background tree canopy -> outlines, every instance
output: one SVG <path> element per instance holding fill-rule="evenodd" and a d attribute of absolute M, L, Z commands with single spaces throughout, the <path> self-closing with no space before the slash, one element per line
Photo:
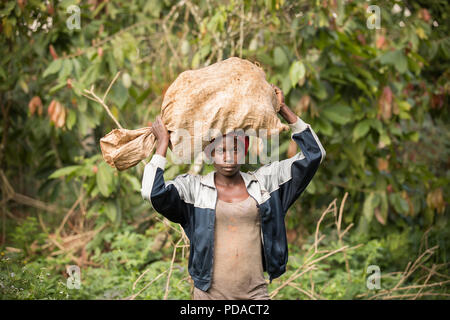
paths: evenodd
<path fill-rule="evenodd" d="M 449 194 L 450 134 L 448 129 L 450 78 L 449 8 L 447 1 L 290 1 L 286 0 L 222 1 L 210 0 L 46 1 L 20 0 L 0 3 L 0 88 L 1 248 L 0 297 L 17 299 L 46 298 L 53 299 L 84 298 L 190 299 L 193 286 L 187 272 L 188 243 L 180 227 L 164 219 L 142 200 L 140 189 L 144 163 L 119 174 L 102 160 L 98 139 L 116 127 L 101 104 L 86 98 L 84 89 L 92 89 L 101 99 L 106 92 L 105 102 L 123 127 L 133 129 L 151 125 L 159 110 L 165 90 L 181 71 L 205 66 L 235 55 L 260 64 L 270 81 L 284 90 L 287 105 L 315 129 L 328 155 L 303 195 L 289 210 L 287 219 L 290 259 L 287 272 L 268 287 L 274 299 L 441 298 L 449 297 Z M 169 150 L 165 179 L 193 170 L 203 175 L 212 170 L 212 166 L 173 165 Z M 66 284 L 66 265 L 80 265 L 82 277 L 81 290 L 69 289 Z M 367 289 L 368 265 L 378 265 L 382 274 L 381 287 Z M 282 136 L 279 157 L 286 158 L 298 152 L 288 133 Z M 107 88 L 119 71 L 117 80 Z M 253 169 L 247 164 L 242 171 Z"/>

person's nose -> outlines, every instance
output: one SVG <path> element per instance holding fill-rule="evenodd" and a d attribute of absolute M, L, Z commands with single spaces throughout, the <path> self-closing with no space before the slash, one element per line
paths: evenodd
<path fill-rule="evenodd" d="M 231 150 L 227 150 L 224 154 L 224 159 L 225 163 L 233 163 L 234 159 L 234 155 L 232 151 Z"/>

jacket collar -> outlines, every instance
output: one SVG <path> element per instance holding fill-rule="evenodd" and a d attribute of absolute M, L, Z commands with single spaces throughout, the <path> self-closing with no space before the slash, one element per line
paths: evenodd
<path fill-rule="evenodd" d="M 216 171 L 212 171 L 205 175 L 201 176 L 200 181 L 203 184 L 213 188 L 217 188 L 215 187 L 214 178 L 214 172 Z M 253 174 L 248 173 L 240 171 L 239 171 L 243 179 L 246 186 L 247 188 L 251 182 L 252 181 L 258 181 L 254 176 Z"/>

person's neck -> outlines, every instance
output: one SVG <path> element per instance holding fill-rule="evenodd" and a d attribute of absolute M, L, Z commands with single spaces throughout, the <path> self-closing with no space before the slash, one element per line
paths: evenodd
<path fill-rule="evenodd" d="M 216 171 L 214 174 L 214 180 L 216 184 L 220 184 L 219 185 L 228 187 L 237 185 L 237 184 L 241 183 L 242 177 L 240 173 L 240 171 L 238 171 L 232 176 L 225 176 L 221 174 Z"/>

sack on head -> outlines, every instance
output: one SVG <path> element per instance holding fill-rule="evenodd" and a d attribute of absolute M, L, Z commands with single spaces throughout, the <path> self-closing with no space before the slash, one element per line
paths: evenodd
<path fill-rule="evenodd" d="M 250 61 L 236 57 L 232 57 L 202 68 L 182 72 L 169 87 L 165 93 L 161 108 L 161 118 L 170 133 L 170 140 L 174 156 L 184 163 L 192 163 L 197 155 L 204 150 L 211 140 L 218 136 L 241 129 L 248 135 L 269 137 L 289 129 L 288 125 L 282 123 L 277 115 L 280 106 L 274 90 L 266 80 L 264 71 Z M 115 129 L 100 140 L 103 156 L 106 162 L 119 170 L 124 170 L 135 165 L 152 154 L 155 144 L 155 139 L 150 127 L 135 130 Z"/>

